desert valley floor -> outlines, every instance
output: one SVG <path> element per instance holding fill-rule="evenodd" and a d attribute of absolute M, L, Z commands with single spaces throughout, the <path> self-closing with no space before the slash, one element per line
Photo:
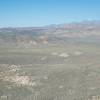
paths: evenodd
<path fill-rule="evenodd" d="M 37 46 L 29 47 L 29 48 L 13 46 L 1 46 L 0 49 L 0 100 L 100 100 L 100 47 L 98 44 L 80 43 L 65 43 L 67 44 L 62 44 Z"/>

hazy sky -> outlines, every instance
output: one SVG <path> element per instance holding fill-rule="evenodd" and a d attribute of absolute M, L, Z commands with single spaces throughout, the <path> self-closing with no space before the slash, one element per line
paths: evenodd
<path fill-rule="evenodd" d="M 57 24 L 69 22 L 75 21 L 90 20 L 99 20 L 100 18 L 100 0 L 0 0 L 0 27 L 6 27 L 13 26 L 11 27 L 28 26 L 41 26 L 51 24 Z"/>

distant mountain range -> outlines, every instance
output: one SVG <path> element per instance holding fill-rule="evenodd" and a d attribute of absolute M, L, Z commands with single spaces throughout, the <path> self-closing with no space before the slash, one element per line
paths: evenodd
<path fill-rule="evenodd" d="M 35 45 L 43 43 L 44 44 L 52 43 L 67 42 L 83 42 L 81 41 L 86 42 L 100 42 L 100 21 L 85 21 L 78 23 L 76 22 L 67 24 L 65 23 L 66 24 L 54 25 L 50 25 L 42 27 L 24 27 L 10 28 L 12 27 L 4 28 L 0 28 L 0 44 L 6 44 L 11 43 L 20 44 Z"/>

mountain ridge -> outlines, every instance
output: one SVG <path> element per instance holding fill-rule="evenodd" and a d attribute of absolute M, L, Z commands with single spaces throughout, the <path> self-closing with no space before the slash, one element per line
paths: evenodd
<path fill-rule="evenodd" d="M 14 28 L 10 27 L 0 28 L 0 42 L 3 43 L 7 43 L 11 42 L 16 43 L 33 44 L 42 43 L 47 44 L 53 42 L 57 41 L 55 42 L 64 41 L 65 43 L 65 40 L 73 39 L 74 41 L 74 39 L 78 40 L 82 39 L 85 40 L 87 39 L 93 41 L 91 40 L 95 40 L 96 41 L 100 39 L 100 21 L 85 21 L 81 22 L 71 23 L 64 24 L 52 25 L 40 27 L 16 27 Z"/>

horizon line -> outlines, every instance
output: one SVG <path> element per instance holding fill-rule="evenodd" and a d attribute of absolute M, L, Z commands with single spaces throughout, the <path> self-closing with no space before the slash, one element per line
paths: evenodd
<path fill-rule="evenodd" d="M 48 27 L 54 25 L 60 25 L 69 24 L 78 23 L 79 24 L 85 22 L 100 22 L 100 19 L 96 19 L 98 20 L 85 20 L 77 21 L 73 21 L 62 23 L 54 23 L 45 25 L 41 25 L 31 26 L 33 25 L 27 26 L 9 26 L 11 25 L 7 26 L 1 26 L 0 29 L 3 28 L 39 28 Z"/>

